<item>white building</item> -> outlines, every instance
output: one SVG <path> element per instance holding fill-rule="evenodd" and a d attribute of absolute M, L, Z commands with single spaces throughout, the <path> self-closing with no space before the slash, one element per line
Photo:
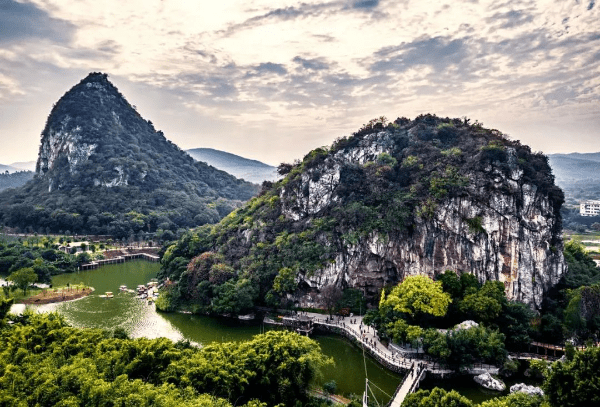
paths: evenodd
<path fill-rule="evenodd" d="M 589 200 L 584 202 L 580 203 L 580 215 L 583 216 L 600 216 L 600 201 L 598 200 Z"/>

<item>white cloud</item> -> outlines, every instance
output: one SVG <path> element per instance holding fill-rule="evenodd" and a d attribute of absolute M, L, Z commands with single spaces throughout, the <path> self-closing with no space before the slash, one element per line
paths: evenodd
<path fill-rule="evenodd" d="M 357 129 L 373 116 L 412 116 L 425 112 L 473 117 L 501 129 L 503 125 L 513 129 L 531 116 L 522 141 L 536 143 L 535 119 L 542 125 L 546 116 L 567 115 L 587 124 L 574 127 L 588 133 L 599 123 L 592 113 L 599 101 L 600 53 L 600 7 L 589 8 L 588 2 L 546 0 L 441 2 L 437 1 L 271 0 L 205 2 L 142 0 L 124 2 L 115 0 L 34 0 L 29 12 L 37 18 L 68 29 L 68 35 L 59 35 L 53 27 L 37 32 L 23 30 L 23 36 L 0 49 L 0 79 L 2 95 L 18 88 L 19 96 L 35 104 L 36 92 L 45 92 L 43 82 L 24 86 L 42 65 L 50 77 L 53 69 L 64 79 L 65 72 L 105 71 L 129 88 L 140 110 L 159 117 L 148 117 L 184 148 L 205 146 L 226 149 L 235 146 L 237 153 L 252 152 L 254 157 L 272 162 L 302 156 L 308 148 L 332 142 L 334 138 Z M 273 143 L 267 137 L 276 129 L 277 137 L 294 141 Z M 216 137 L 221 129 L 227 129 L 227 137 Z M 564 131 L 569 131 L 566 123 L 556 123 Z M 232 144 L 215 145 L 219 139 Z M 73 76 L 72 85 L 81 78 Z M 171 101 L 167 107 L 161 98 Z M 151 90 L 154 97 L 144 97 Z"/>

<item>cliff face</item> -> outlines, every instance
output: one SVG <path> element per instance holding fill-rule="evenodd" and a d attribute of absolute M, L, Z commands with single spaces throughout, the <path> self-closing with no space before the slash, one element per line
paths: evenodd
<path fill-rule="evenodd" d="M 385 284 L 394 284 L 410 275 L 425 274 L 432 278 L 448 269 L 475 274 L 480 282 L 496 280 L 504 283 L 508 298 L 539 307 L 544 293 L 557 282 L 566 270 L 559 231 L 560 222 L 550 197 L 524 177 L 524 171 L 519 168 L 515 147 L 506 147 L 507 167 L 504 172 L 491 162 L 482 168 L 465 170 L 461 175 L 469 180 L 460 195 L 441 200 L 430 217 L 416 217 L 409 233 L 393 236 L 374 231 L 355 244 L 347 245 L 335 255 L 334 261 L 314 274 L 300 273 L 298 280 L 317 290 L 331 284 L 340 286 L 361 287 L 374 296 Z M 337 192 L 341 187 L 341 171 L 349 165 L 363 166 L 367 163 L 376 161 L 382 153 L 394 153 L 391 133 L 384 131 L 367 135 L 353 150 L 339 151 L 328 157 L 319 165 L 303 173 L 299 184 L 292 189 L 283 188 L 280 194 L 283 215 L 298 222 L 316 216 L 328 206 L 343 205 L 345 201 Z M 308 297 L 300 300 L 310 306 Z"/>
<path fill-rule="evenodd" d="M 49 190 L 94 186 L 111 187 L 143 184 L 152 164 L 154 154 L 163 154 L 181 160 L 181 164 L 194 164 L 191 160 L 163 136 L 162 132 L 155 130 L 151 122 L 144 120 L 108 80 L 106 74 L 94 73 L 84 79 L 70 90 L 55 104 L 43 131 L 35 175 L 47 181 Z M 151 168 L 157 175 L 161 172 L 161 168 Z"/>
<path fill-rule="evenodd" d="M 201 244 L 181 240 L 165 258 L 164 275 L 184 285 L 187 274 L 176 270 L 174 258 L 190 258 L 206 251 L 218 251 L 240 276 L 253 279 L 260 287 L 259 297 L 272 304 L 289 299 L 303 306 L 318 306 L 319 293 L 325 286 L 358 287 L 375 302 L 380 289 L 389 284 L 396 284 L 409 275 L 424 274 L 434 277 L 448 269 L 461 273 L 472 273 L 482 282 L 495 279 L 504 283 L 508 298 L 539 307 L 545 292 L 557 282 L 566 270 L 562 249 L 560 208 L 564 199 L 562 191 L 556 186 L 546 157 L 515 141 L 509 140 L 496 130 L 485 129 L 478 123 L 426 115 L 411 121 L 403 118 L 389 124 L 381 120 L 369 123 L 351 137 L 337 140 L 331 147 L 316 149 L 294 164 L 282 164 L 278 170 L 285 178 L 273 184 L 265 184 L 260 195 L 210 229 L 200 231 L 195 239 Z"/>

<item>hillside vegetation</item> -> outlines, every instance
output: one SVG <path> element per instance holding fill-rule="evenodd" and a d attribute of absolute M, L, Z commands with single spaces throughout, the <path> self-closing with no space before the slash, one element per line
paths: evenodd
<path fill-rule="evenodd" d="M 54 106 L 43 131 L 35 178 L 23 187 L 5 191 L 0 194 L 0 223 L 23 231 L 106 234 L 122 238 L 139 232 L 170 231 L 216 222 L 258 192 L 258 186 L 241 180 L 201 162 L 196 162 L 156 130 L 151 122 L 144 119 L 108 80 L 106 74 L 92 73 L 66 93 Z"/>
<path fill-rule="evenodd" d="M 425 114 L 412 121 L 401 117 L 390 124 L 383 118 L 368 123 L 351 137 L 338 139 L 332 146 L 313 150 L 299 162 L 279 165 L 279 173 L 285 177 L 276 183 L 265 183 L 260 195 L 230 214 L 217 225 L 203 227 L 187 234 L 166 250 L 160 276 L 170 282 L 164 308 L 172 308 L 182 304 L 198 311 L 239 312 L 256 304 L 285 305 L 290 298 L 310 292 L 311 288 L 301 281 L 308 276 L 318 278 L 320 270 L 336 262 L 340 255 L 350 255 L 352 247 L 376 233 L 383 237 L 382 243 L 400 239 L 410 239 L 416 226 L 428 221 L 454 196 L 475 199 L 469 186 L 476 176 L 479 191 L 494 190 L 498 175 L 518 171 L 523 180 L 547 195 L 551 205 L 550 212 L 555 219 L 552 246 L 561 249 L 559 208 L 563 201 L 562 191 L 554 184 L 547 157 L 540 153 L 532 153 L 528 147 L 506 138 L 498 130 L 491 130 L 469 120 L 441 118 Z M 339 183 L 325 201 L 312 202 L 310 193 L 298 189 L 312 181 L 319 181 L 324 174 L 329 157 L 352 156 L 362 141 L 374 137 L 387 148 L 373 160 L 360 164 L 340 159 Z M 472 235 L 492 233 L 484 230 L 480 218 L 464 219 Z M 297 209 L 307 195 L 309 215 Z"/>
<path fill-rule="evenodd" d="M 30 171 L 18 171 L 11 173 L 7 171 L 4 173 L 0 173 L 0 191 L 10 188 L 17 188 L 22 186 L 32 179 L 33 179 L 34 173 Z"/>

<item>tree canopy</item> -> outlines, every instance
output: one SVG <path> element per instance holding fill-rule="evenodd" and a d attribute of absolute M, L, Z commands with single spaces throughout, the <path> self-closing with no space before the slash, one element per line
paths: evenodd
<path fill-rule="evenodd" d="M 8 276 L 7 280 L 12 282 L 18 287 L 22 289 L 24 294 L 26 294 L 27 288 L 33 283 L 37 281 L 38 277 L 33 268 L 27 267 L 15 271 Z"/>
<path fill-rule="evenodd" d="M 581 352 L 577 352 L 572 361 L 563 362 L 559 361 L 553 364 L 548 374 L 544 387 L 546 393 L 552 406 L 559 407 L 594 406 L 600 405 L 600 377 L 598 373 L 600 370 L 600 348 L 594 347 Z"/>
<path fill-rule="evenodd" d="M 387 296 L 383 297 L 380 303 L 380 309 L 386 310 L 388 309 L 405 314 L 415 319 L 422 315 L 427 314 L 438 317 L 442 317 L 447 313 L 448 305 L 452 302 L 450 295 L 444 292 L 442 286 L 442 282 L 437 282 L 426 276 L 420 275 L 407 277 L 402 283 L 393 288 Z"/>
<path fill-rule="evenodd" d="M 28 311 L 20 317 L 12 316 L 13 324 L 4 326 L 0 333 L 0 405 L 75 406 L 84 405 L 163 406 L 202 406 L 229 407 L 233 404 L 260 407 L 279 404 L 294 405 L 297 401 L 306 402 L 308 398 L 308 385 L 319 376 L 321 367 L 333 362 L 321 353 L 319 345 L 309 338 L 285 331 L 270 331 L 247 342 L 211 344 L 197 350 L 184 342 L 174 343 L 167 339 L 128 339 L 122 333 L 91 329 L 70 328 L 59 314 L 35 314 Z"/>

